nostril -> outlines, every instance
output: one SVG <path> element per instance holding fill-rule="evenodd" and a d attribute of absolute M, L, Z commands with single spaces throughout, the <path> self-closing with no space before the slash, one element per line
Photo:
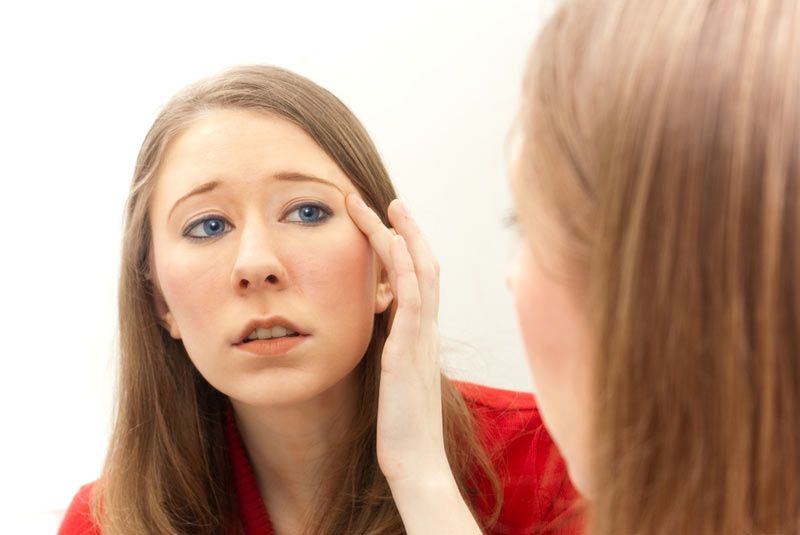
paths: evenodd
<path fill-rule="evenodd" d="M 265 280 L 270 283 L 272 284 L 276 284 L 278 282 L 278 278 L 273 274 L 272 274 L 268 276 L 267 276 Z"/>
<path fill-rule="evenodd" d="M 245 279 L 241 279 L 239 283 L 239 287 L 242 289 L 247 289 L 249 285 L 249 282 Z"/>

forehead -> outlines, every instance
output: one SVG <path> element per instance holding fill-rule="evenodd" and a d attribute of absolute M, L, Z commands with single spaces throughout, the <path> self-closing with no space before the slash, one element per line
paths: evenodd
<path fill-rule="evenodd" d="M 170 197 L 210 180 L 235 183 L 262 183 L 278 173 L 294 172 L 321 177 L 335 184 L 343 191 L 356 191 L 350 181 L 337 165 L 302 128 L 284 119 L 264 113 L 240 109 L 220 109 L 203 113 L 192 121 L 188 127 L 168 144 L 159 169 L 156 190 L 156 197 Z"/>

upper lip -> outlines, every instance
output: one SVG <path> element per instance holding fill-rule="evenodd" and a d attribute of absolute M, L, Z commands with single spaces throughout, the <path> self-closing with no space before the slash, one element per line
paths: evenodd
<path fill-rule="evenodd" d="M 281 316 L 270 316 L 265 318 L 250 320 L 240 332 L 237 338 L 235 339 L 234 344 L 239 344 L 245 341 L 248 336 L 257 328 L 269 328 L 277 326 L 282 326 L 301 335 L 306 335 L 307 333 L 285 318 Z"/>

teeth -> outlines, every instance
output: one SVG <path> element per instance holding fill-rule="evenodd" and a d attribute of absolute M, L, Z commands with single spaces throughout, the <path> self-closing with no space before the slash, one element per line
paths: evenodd
<path fill-rule="evenodd" d="M 287 329 L 281 326 L 276 326 L 271 329 L 272 333 L 272 337 L 276 338 L 278 337 L 282 337 L 286 336 L 287 332 Z"/>
<path fill-rule="evenodd" d="M 268 339 L 272 338 L 271 329 L 263 328 L 264 327 L 260 327 L 256 329 L 258 339 Z"/>
<path fill-rule="evenodd" d="M 245 339 L 249 340 L 278 338 L 288 336 L 295 336 L 297 333 L 282 326 L 274 326 L 276 327 L 268 328 L 258 327 Z"/>

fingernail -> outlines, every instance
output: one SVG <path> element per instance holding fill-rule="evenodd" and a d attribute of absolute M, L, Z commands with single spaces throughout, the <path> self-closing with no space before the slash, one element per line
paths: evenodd
<path fill-rule="evenodd" d="M 397 200 L 397 206 L 401 214 L 408 218 L 412 218 L 407 207 L 404 202 L 398 199 Z"/>

